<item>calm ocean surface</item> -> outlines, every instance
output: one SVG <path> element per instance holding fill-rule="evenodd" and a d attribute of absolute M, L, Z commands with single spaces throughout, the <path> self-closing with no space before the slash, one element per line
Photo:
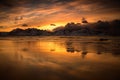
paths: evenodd
<path fill-rule="evenodd" d="M 43 36 L 42 37 L 38 36 L 34 37 L 27 36 L 25 37 L 0 37 L 0 80 L 120 80 L 120 37 L 104 37 L 108 39 L 109 40 L 102 41 L 98 40 L 103 37 L 89 36 L 79 36 L 81 37 L 75 36 L 71 37 L 71 36 Z"/>

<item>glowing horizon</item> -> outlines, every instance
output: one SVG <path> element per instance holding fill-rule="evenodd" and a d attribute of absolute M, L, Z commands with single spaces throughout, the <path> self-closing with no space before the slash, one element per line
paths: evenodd
<path fill-rule="evenodd" d="M 98 1 L 92 0 L 91 1 L 87 0 L 50 0 L 36 0 L 38 1 L 30 0 L 22 0 L 18 1 L 14 0 L 11 0 L 11 2 L 8 0 L 2 0 L 0 4 L 0 25 L 0 31 L 11 31 L 12 29 L 19 28 L 24 28 L 22 29 L 29 28 L 36 28 L 40 29 L 51 30 L 56 27 L 60 26 L 64 26 L 66 24 L 70 22 L 81 23 L 81 18 L 84 17 L 89 21 L 87 22 L 95 22 L 99 20 L 107 21 L 115 19 L 120 19 L 119 13 L 120 15 L 119 6 L 119 0 L 116 0 L 116 2 L 111 0 Z M 49 24 L 54 24 L 57 26 L 52 26 Z M 107 4 L 103 4 L 106 2 L 107 2 Z M 24 24 L 26 25 L 23 25 Z"/>

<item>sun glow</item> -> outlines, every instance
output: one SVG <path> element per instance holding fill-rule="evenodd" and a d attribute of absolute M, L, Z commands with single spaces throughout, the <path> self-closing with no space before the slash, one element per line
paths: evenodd
<path fill-rule="evenodd" d="M 55 42 L 51 42 L 47 41 L 49 42 L 43 42 L 45 41 L 41 42 L 41 41 L 37 43 L 37 47 L 38 45 L 41 51 L 42 50 L 47 52 L 51 51 L 52 52 L 60 53 L 60 54 L 65 52 L 67 50 L 62 46 L 60 45 Z M 47 45 L 47 46 L 46 47 L 46 45 Z"/>
<path fill-rule="evenodd" d="M 62 26 L 63 26 L 67 23 L 52 23 L 54 24 L 44 25 L 42 26 L 44 27 L 40 27 L 37 29 L 49 30 L 51 31 L 55 28 Z"/>

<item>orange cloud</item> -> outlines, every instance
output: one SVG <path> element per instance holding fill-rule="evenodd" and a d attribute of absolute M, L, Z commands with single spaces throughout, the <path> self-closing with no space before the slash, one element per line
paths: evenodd
<path fill-rule="evenodd" d="M 0 4 L 1 7 L 2 5 L 2 9 L 0 9 L 0 20 L 1 18 L 0 26 L 8 26 L 4 29 L 0 29 L 0 31 L 9 31 L 12 29 L 20 27 L 25 28 L 21 26 L 23 25 L 21 24 L 26 24 L 30 25 L 27 27 L 33 27 L 41 29 L 54 29 L 50 27 L 51 22 L 52 23 L 57 24 L 56 28 L 58 26 L 64 25 L 69 22 L 81 22 L 81 18 L 83 17 L 87 18 L 88 22 L 94 22 L 100 19 L 105 20 L 109 20 L 117 18 L 120 18 L 119 13 L 120 13 L 118 5 L 119 1 L 118 3 L 109 1 L 108 4 L 104 5 L 103 3 L 105 2 L 103 0 L 99 1 L 91 0 L 92 1 L 86 0 L 65 0 L 54 0 L 50 1 L 46 0 L 42 1 L 44 0 L 31 1 L 33 0 L 23 0 L 20 2 L 14 2 L 14 0 L 12 0 L 13 3 L 10 2 L 9 4 L 7 1 L 9 0 L 6 0 L 6 2 L 3 1 Z M 20 17 L 21 16 L 24 18 L 21 20 L 15 20 L 16 17 Z M 109 6 L 111 5 L 115 5 L 113 7 Z M 16 3 L 19 5 L 12 4 L 15 3 Z M 106 1 L 108 0 L 104 0 Z M 11 7 L 8 7 L 9 6 Z"/>

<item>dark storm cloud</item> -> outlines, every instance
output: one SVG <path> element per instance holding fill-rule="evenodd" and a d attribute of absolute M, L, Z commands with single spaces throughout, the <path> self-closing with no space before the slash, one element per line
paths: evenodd
<path fill-rule="evenodd" d="M 26 2 L 26 0 L 0 0 L 0 5 L 4 10 L 5 8 L 10 9 L 11 7 L 11 9 L 15 7 L 24 6 Z"/>
<path fill-rule="evenodd" d="M 98 3 L 98 5 L 102 7 L 102 9 L 111 9 L 111 11 L 115 11 L 120 10 L 120 0 L 100 0 Z"/>
<path fill-rule="evenodd" d="M 0 3 L 1 6 L 9 7 L 13 7 L 17 4 L 16 0 L 1 0 Z"/>
<path fill-rule="evenodd" d="M 103 8 L 101 9 L 108 8 L 113 8 L 111 9 L 115 8 L 120 9 L 119 3 L 120 5 L 120 0 L 98 0 L 100 1 L 96 0 L 83 0 L 85 1 L 81 0 L 1 0 L 0 3 L 0 7 L 1 7 L 0 11 L 8 11 L 14 8 L 19 7 L 25 7 L 33 9 L 32 8 L 34 9 L 35 8 L 43 7 L 48 9 L 49 8 L 53 5 L 59 5 L 56 3 L 61 3 L 61 6 L 65 6 L 68 5 L 67 9 L 71 10 L 72 9 L 73 9 L 77 6 L 81 6 L 81 4 L 84 5 L 84 4 L 87 5 L 91 4 L 95 4 L 100 5 L 98 6 Z M 73 2 L 76 2 L 80 5 L 74 5 L 72 6 L 67 4 L 72 3 Z M 43 5 L 44 3 L 44 7 Z"/>
<path fill-rule="evenodd" d="M 28 24 L 22 24 L 23 27 L 28 27 Z"/>
<path fill-rule="evenodd" d="M 54 4 L 59 2 L 63 3 L 76 2 L 80 2 L 84 4 L 98 3 L 101 4 L 102 7 L 103 5 L 106 6 L 113 6 L 111 7 L 119 6 L 120 0 L 83 0 L 85 1 L 81 0 L 1 0 L 0 2 L 0 6 L 12 7 L 21 6 L 21 5 L 24 6 L 21 4 L 28 5 L 26 4 L 36 5 L 36 6 L 40 4 L 52 4 L 53 3 Z"/>

